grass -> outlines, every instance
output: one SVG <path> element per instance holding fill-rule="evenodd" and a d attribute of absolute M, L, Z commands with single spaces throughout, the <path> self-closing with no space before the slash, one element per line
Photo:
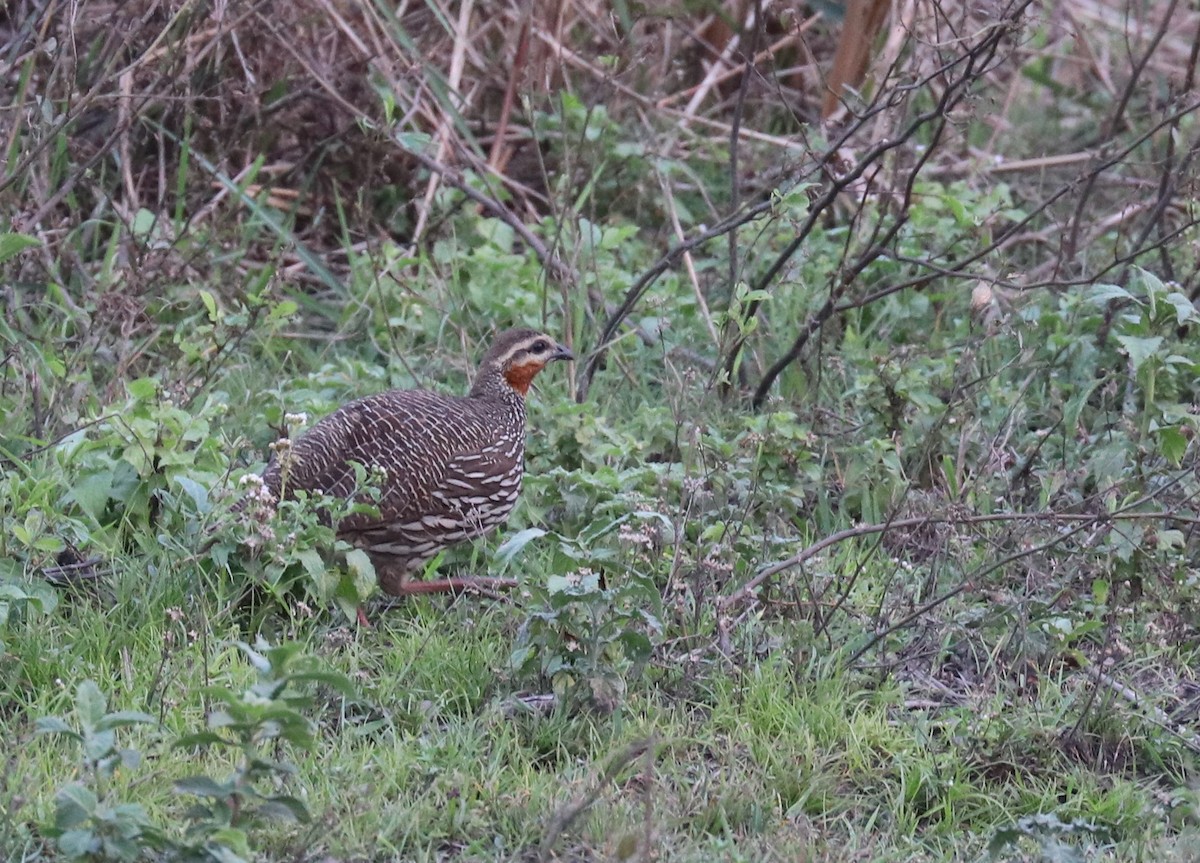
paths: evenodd
<path fill-rule="evenodd" d="M 512 637 L 512 609 L 476 600 L 449 604 L 421 601 L 380 617 L 378 627 L 355 633 L 317 617 L 281 622 L 281 637 L 300 637 L 309 650 L 353 677 L 359 695 L 350 700 L 323 698 L 317 716 L 323 729 L 315 752 L 297 755 L 293 781 L 318 817 L 313 827 L 264 832 L 259 842 L 274 857 L 365 859 L 505 859 L 541 848 L 552 856 L 629 856 L 646 841 L 670 859 L 795 859 L 800 852 L 822 859 L 975 857 L 1012 812 L 1050 812 L 1098 825 L 1117 850 L 1156 838 L 1144 817 L 1156 804 L 1137 776 L 1105 775 L 1065 759 L 1059 738 L 1075 693 L 1046 685 L 1042 699 L 1007 705 L 997 696 L 934 712 L 910 705 L 904 688 L 821 663 L 778 655 L 743 669 L 709 657 L 692 667 L 652 669 L 612 715 L 541 715 L 516 706 L 506 660 Z M 65 619 L 19 644 L 17 667 L 30 675 L 18 716 L 67 713 L 72 682 L 87 677 L 106 682 L 117 706 L 160 714 L 167 732 L 180 733 L 202 721 L 194 695 L 204 681 L 241 686 L 249 669 L 221 639 L 242 637 L 237 625 L 201 631 L 207 599 L 164 590 L 144 603 L 73 604 Z M 205 767 L 160 746 L 161 732 L 141 730 L 125 742 L 144 751 L 146 765 L 116 779 L 126 793 L 148 802 L 152 814 L 168 820 L 177 805 L 169 781 Z M 26 734 L 6 770 L 8 792 L 48 786 L 72 773 L 63 745 Z M 49 794 L 33 794 L 17 813 L 24 823 L 51 821 Z M 589 807 L 558 834 L 549 829 L 564 811 L 585 801 Z M 176 600 L 193 609 L 176 621 L 167 612 Z M 119 584 L 145 584 L 145 573 L 129 572 Z"/>

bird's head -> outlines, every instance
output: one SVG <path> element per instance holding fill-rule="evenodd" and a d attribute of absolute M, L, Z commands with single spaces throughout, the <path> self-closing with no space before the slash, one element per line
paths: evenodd
<path fill-rule="evenodd" d="M 574 360 L 573 353 L 553 338 L 536 330 L 525 328 L 518 328 L 505 331 L 497 335 L 482 362 L 474 391 L 484 385 L 485 379 L 497 376 L 520 395 L 525 396 L 534 378 L 549 363 L 556 360 Z"/>

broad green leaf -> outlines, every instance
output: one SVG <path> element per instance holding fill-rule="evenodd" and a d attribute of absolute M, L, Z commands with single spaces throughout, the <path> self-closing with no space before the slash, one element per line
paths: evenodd
<path fill-rule="evenodd" d="M 253 856 L 246 833 L 238 828 L 227 827 L 209 832 L 205 850 L 217 863 L 247 863 Z"/>
<path fill-rule="evenodd" d="M 10 527 L 14 537 L 25 546 L 31 546 L 33 539 L 32 533 L 24 525 L 13 523 Z"/>
<path fill-rule="evenodd" d="M 325 598 L 332 598 L 345 619 L 352 622 L 357 621 L 360 604 L 360 599 L 351 574 L 347 573 L 337 578 L 331 597 L 326 596 Z"/>
<path fill-rule="evenodd" d="M 294 301 L 285 299 L 278 302 L 270 309 L 269 316 L 269 320 L 276 321 L 288 318 L 293 315 L 298 311 L 298 304 Z"/>
<path fill-rule="evenodd" d="M 267 657 L 244 642 L 238 641 L 235 644 L 247 657 L 251 663 L 260 673 L 267 674 L 272 671 L 272 663 Z M 265 643 L 255 645 L 261 649 L 266 649 Z M 312 554 L 316 553 L 309 550 Z"/>
<path fill-rule="evenodd" d="M 209 777 L 201 775 L 197 775 L 175 780 L 174 787 L 177 792 L 196 796 L 223 799 L 231 794 L 232 789 L 225 784 L 219 783 Z"/>
<path fill-rule="evenodd" d="M 649 638 L 643 633 L 633 630 L 624 630 L 618 639 L 622 646 L 627 657 L 632 660 L 639 663 L 646 662 L 652 655 L 653 647 Z"/>
<path fill-rule="evenodd" d="M 97 729 L 108 729 L 143 724 L 154 724 L 158 721 L 149 713 L 134 711 L 117 711 L 104 716 L 97 724 Z"/>
<path fill-rule="evenodd" d="M 583 594 L 599 591 L 599 575 L 593 572 L 586 575 L 573 574 L 568 576 L 558 575 L 550 575 L 547 580 L 547 589 L 550 594 L 568 593 Z"/>
<path fill-rule="evenodd" d="M 56 553 L 62 551 L 65 547 L 65 542 L 62 538 L 55 535 L 47 535 L 38 538 L 33 542 L 32 547 L 39 551 L 51 553 Z"/>
<path fill-rule="evenodd" d="M 356 548 L 346 552 L 345 556 L 346 564 L 353 579 L 354 589 L 359 600 L 364 599 L 369 596 L 377 585 L 377 575 L 373 564 L 368 554 L 361 549 Z"/>
<path fill-rule="evenodd" d="M 55 797 L 56 810 L 55 817 L 55 827 L 60 830 L 68 830 L 82 824 L 95 812 L 98 802 L 96 795 L 82 783 L 74 782 L 66 785 L 59 789 Z"/>
<path fill-rule="evenodd" d="M 144 401 L 153 399 L 156 395 L 158 391 L 158 382 L 152 378 L 140 378 L 127 382 L 127 389 L 130 395 L 135 399 Z"/>
<path fill-rule="evenodd" d="M 1175 467 L 1179 467 L 1188 446 L 1188 439 L 1177 426 L 1169 426 L 1157 430 L 1160 451 L 1164 458 L 1168 459 Z"/>
<path fill-rule="evenodd" d="M 309 548 L 299 551 L 296 556 L 308 574 L 317 579 L 319 579 L 326 574 L 326 566 L 324 561 L 318 552 L 314 549 Z"/>
<path fill-rule="evenodd" d="M 116 742 L 115 733 L 112 729 L 104 730 L 94 729 L 84 735 L 83 748 L 85 756 L 92 761 L 99 761 L 110 756 L 115 748 Z"/>
<path fill-rule="evenodd" d="M 277 795 L 268 798 L 261 807 L 261 811 L 267 814 L 306 824 L 311 822 L 311 816 L 305 804 L 298 798 L 286 795 Z"/>
<path fill-rule="evenodd" d="M 97 473 L 93 473 L 79 478 L 71 487 L 66 497 L 66 501 L 73 501 L 89 516 L 95 520 L 99 520 L 110 498 L 112 487 L 112 470 L 104 470 Z"/>
<path fill-rule="evenodd" d="M 70 726 L 62 719 L 56 716 L 50 716 L 37 718 L 35 725 L 37 733 L 42 734 L 65 734 L 77 740 L 81 738 L 77 731 Z"/>
<path fill-rule="evenodd" d="M 62 854 L 69 858 L 74 859 L 89 857 L 100 852 L 102 847 L 102 838 L 88 828 L 66 830 L 57 838 L 57 845 Z"/>
<path fill-rule="evenodd" d="M 1185 294 L 1176 291 L 1168 293 L 1164 300 L 1174 308 L 1176 316 L 1176 324 L 1181 325 L 1192 320 L 1196 320 L 1200 315 L 1192 302 Z"/>
<path fill-rule="evenodd" d="M 186 735 L 177 738 L 173 745 L 174 748 L 188 748 L 199 747 L 201 748 L 216 745 L 223 745 L 227 743 L 226 739 L 214 732 L 210 731 L 203 731 Z"/>
<path fill-rule="evenodd" d="M 1184 533 L 1177 529 L 1167 529 L 1157 532 L 1156 537 L 1157 548 L 1163 548 L 1182 549 L 1185 547 L 1186 537 Z"/>
<path fill-rule="evenodd" d="M 1098 284 L 1092 286 L 1088 293 L 1088 299 L 1097 304 L 1105 304 L 1113 300 L 1130 300 L 1138 302 L 1135 297 L 1123 288 L 1114 284 Z"/>
<path fill-rule="evenodd" d="M 524 645 L 514 649 L 511 653 L 509 659 L 509 667 L 515 671 L 522 671 L 534 653 L 534 647 L 531 645 Z"/>
<path fill-rule="evenodd" d="M 347 696 L 354 696 L 356 692 L 353 682 L 343 674 L 333 671 L 305 671 L 291 675 L 291 679 L 296 682 L 306 682 L 317 683 L 328 686 Z"/>
<path fill-rule="evenodd" d="M 545 530 L 535 527 L 531 527 L 522 530 L 507 540 L 497 549 L 496 557 L 502 565 L 507 566 L 516 555 L 530 542 L 548 534 Z"/>
<path fill-rule="evenodd" d="M 1118 335 L 1117 340 L 1122 346 L 1129 357 L 1135 371 L 1158 352 L 1164 341 L 1161 336 L 1145 337 L 1140 337 L 1124 335 Z"/>
<path fill-rule="evenodd" d="M 191 498 L 199 514 L 207 514 L 212 508 L 209 498 L 208 490 L 204 486 L 187 476 L 176 476 L 175 480 L 186 494 Z M 189 454 L 189 458 L 195 457 Z"/>
<path fill-rule="evenodd" d="M 75 701 L 75 708 L 81 722 L 87 728 L 95 728 L 103 718 L 106 711 L 106 698 L 94 681 L 88 679 L 81 682 L 77 687 Z"/>
<path fill-rule="evenodd" d="M 132 225 L 132 231 L 134 235 L 143 238 L 149 235 L 156 223 L 157 219 L 156 215 L 151 211 L 145 208 L 141 208 L 135 213 Z"/>

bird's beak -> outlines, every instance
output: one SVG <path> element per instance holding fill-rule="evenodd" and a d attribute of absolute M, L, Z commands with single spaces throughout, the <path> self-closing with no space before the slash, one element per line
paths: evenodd
<path fill-rule="evenodd" d="M 563 345 L 556 343 L 554 352 L 549 357 L 547 362 L 555 360 L 566 360 L 571 361 L 575 360 L 575 356 L 572 351 Z"/>

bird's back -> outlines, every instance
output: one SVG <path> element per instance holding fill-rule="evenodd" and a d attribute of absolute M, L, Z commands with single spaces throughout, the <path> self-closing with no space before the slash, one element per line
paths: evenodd
<path fill-rule="evenodd" d="M 451 541 L 484 532 L 506 517 L 519 492 L 524 446 L 524 401 L 450 396 L 424 390 L 393 390 L 352 401 L 335 411 L 294 442 L 285 454 L 274 456 L 264 475 L 264 482 L 276 497 L 293 496 L 296 491 L 319 492 L 343 499 L 362 494 L 356 486 L 355 463 L 384 471 L 376 515 L 354 514 L 338 524 L 339 534 L 373 533 L 408 524 L 410 533 L 424 534 L 441 529 Z"/>

